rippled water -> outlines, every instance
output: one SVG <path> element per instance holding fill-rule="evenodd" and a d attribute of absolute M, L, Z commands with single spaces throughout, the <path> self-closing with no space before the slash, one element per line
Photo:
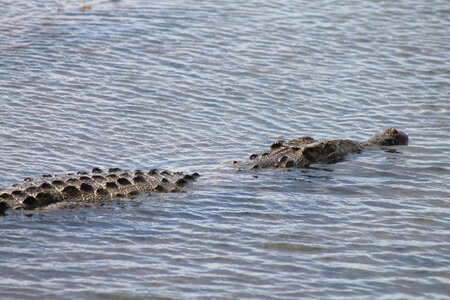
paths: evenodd
<path fill-rule="evenodd" d="M 338 3 L 334 1 L 171 1 L 165 4 L 148 1 L 21 1 L 0 0 L 0 186 L 4 186 L 45 173 L 62 173 L 98 167 L 161 168 L 202 173 L 196 185 L 186 194 L 151 195 L 138 201 L 109 204 L 93 208 L 25 214 L 13 211 L 0 219 L 0 298 L 76 299 L 221 298 L 296 299 L 300 298 L 445 299 L 450 293 L 450 5 L 448 1 L 347 1 Z M 389 152 L 375 149 L 348 158 L 345 162 L 303 170 L 236 171 L 230 164 L 266 147 L 274 140 L 309 134 L 316 138 L 341 138 L 366 139 L 381 128 L 394 126 L 409 133 L 411 144 Z M 92 8 L 81 11 L 80 6 L 89 4 Z"/>

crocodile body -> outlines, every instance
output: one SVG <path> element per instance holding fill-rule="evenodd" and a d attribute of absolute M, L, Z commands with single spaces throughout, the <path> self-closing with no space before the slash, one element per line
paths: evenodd
<path fill-rule="evenodd" d="M 71 173 L 59 176 L 55 175 L 43 175 L 42 178 L 36 179 L 26 178 L 22 184 L 15 184 L 5 189 L 0 190 L 0 214 L 9 208 L 29 210 L 38 209 L 59 203 L 94 203 L 114 199 L 127 198 L 131 198 L 155 192 L 185 192 L 185 186 L 199 176 L 197 173 L 191 174 L 184 174 L 180 172 L 159 171 L 155 169 L 145 172 L 138 170 L 130 172 L 115 168 L 104 171 L 98 168 L 94 168 L 91 172 L 79 172 L 76 174 Z"/>
<path fill-rule="evenodd" d="M 40 209 L 53 205 L 76 203 L 95 203 L 113 199 L 130 198 L 154 192 L 181 192 L 185 191 L 184 187 L 198 177 L 198 173 L 184 174 L 180 172 L 159 171 L 155 169 L 145 172 L 138 170 L 129 172 L 115 168 L 104 171 L 95 167 L 91 172 L 85 172 L 71 173 L 59 176 L 49 175 L 44 175 L 39 179 L 26 178 L 21 184 L 16 184 L 4 189 L 0 189 L 0 215 L 10 208 L 27 210 Z M 315 163 L 335 163 L 344 159 L 348 154 L 361 152 L 365 148 L 372 145 L 384 146 L 399 145 L 408 145 L 408 136 L 404 133 L 393 128 L 387 128 L 366 141 L 361 142 L 343 139 L 327 140 L 316 140 L 309 136 L 305 136 L 287 141 L 278 141 L 272 144 L 267 152 L 250 155 L 250 161 L 244 165 L 254 168 L 287 168 L 294 167 L 305 168 Z"/>
<path fill-rule="evenodd" d="M 288 168 L 292 167 L 305 168 L 315 163 L 323 163 L 327 164 L 339 162 L 345 158 L 348 154 L 359 153 L 366 147 L 374 145 L 382 146 L 403 145 L 407 145 L 408 141 L 408 137 L 405 133 L 393 128 L 387 128 L 372 137 L 368 140 L 362 142 L 345 139 L 321 140 L 316 140 L 311 137 L 306 136 L 287 141 L 281 140 L 276 142 L 271 145 L 269 150 L 261 153 L 251 154 L 249 164 L 253 168 Z"/>

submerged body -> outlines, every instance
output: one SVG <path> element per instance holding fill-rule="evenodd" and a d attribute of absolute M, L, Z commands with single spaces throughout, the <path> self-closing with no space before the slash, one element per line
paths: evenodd
<path fill-rule="evenodd" d="M 155 169 L 145 172 L 138 170 L 130 172 L 125 171 L 115 168 L 104 172 L 98 168 L 94 168 L 91 172 L 79 172 L 76 174 L 67 174 L 59 176 L 49 175 L 43 175 L 42 178 L 34 180 L 29 178 L 25 179 L 23 183 L 13 185 L 7 188 L 0 190 L 0 214 L 9 208 L 30 210 L 43 208 L 55 204 L 64 202 L 67 203 L 75 202 L 80 203 L 93 203 L 113 199 L 126 198 L 130 198 L 155 192 L 184 192 L 184 186 L 199 176 L 197 173 L 187 175 L 180 172 L 159 171 Z"/>
<path fill-rule="evenodd" d="M 39 209 L 57 204 L 82 203 L 93 203 L 113 199 L 130 198 L 155 192 L 184 192 L 184 186 L 200 175 L 196 173 L 186 175 L 180 172 L 159 171 L 155 169 L 145 172 L 138 170 L 129 172 L 114 168 L 105 172 L 95 167 L 91 172 L 80 172 L 76 174 L 68 174 L 59 176 L 47 175 L 35 180 L 28 178 L 21 184 L 16 184 L 4 189 L 0 189 L 0 214 L 10 208 L 28 210 Z M 404 133 L 393 128 L 387 128 L 366 141 L 362 142 L 344 139 L 326 140 L 316 140 L 311 137 L 306 136 L 288 141 L 279 141 L 272 144 L 269 151 L 251 155 L 249 164 L 254 168 L 287 168 L 294 167 L 305 168 L 315 163 L 335 163 L 344 159 L 348 154 L 361 152 L 365 147 L 373 145 L 383 146 L 404 145 L 408 144 L 408 136 Z"/>
<path fill-rule="evenodd" d="M 250 165 L 254 168 L 288 168 L 292 167 L 305 168 L 315 163 L 327 163 L 325 164 L 335 163 L 344 159 L 348 154 L 359 153 L 365 148 L 372 145 L 384 146 L 401 145 L 407 145 L 408 141 L 408 137 L 405 133 L 393 128 L 387 128 L 366 141 L 361 142 L 345 139 L 323 140 L 316 140 L 311 137 L 307 136 L 302 137 L 288 141 L 277 141 L 271 145 L 269 151 L 250 155 Z"/>

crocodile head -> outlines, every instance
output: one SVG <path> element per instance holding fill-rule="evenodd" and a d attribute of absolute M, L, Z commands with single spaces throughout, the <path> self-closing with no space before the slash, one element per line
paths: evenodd
<path fill-rule="evenodd" d="M 405 133 L 394 128 L 387 128 L 382 131 L 381 132 L 376 134 L 370 139 L 368 141 L 369 144 L 373 144 L 383 146 L 404 145 L 408 145 L 408 135 Z"/>

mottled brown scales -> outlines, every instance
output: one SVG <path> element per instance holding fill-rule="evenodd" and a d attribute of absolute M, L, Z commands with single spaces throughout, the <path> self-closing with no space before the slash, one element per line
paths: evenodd
<path fill-rule="evenodd" d="M 8 200 L 13 198 L 12 195 L 5 193 L 4 193 L 0 195 L 0 199 Z"/>
<path fill-rule="evenodd" d="M 30 210 L 43 208 L 49 205 L 65 203 L 91 203 L 119 198 L 135 197 L 153 192 L 165 192 L 169 191 L 178 192 L 184 192 L 184 186 L 193 181 L 198 175 L 197 173 L 191 174 L 184 174 L 180 172 L 173 173 L 168 171 L 162 172 L 166 175 L 161 175 L 158 170 L 154 169 L 146 172 L 139 170 L 130 172 L 122 170 L 118 168 L 112 168 L 105 172 L 98 168 L 93 168 L 91 172 L 78 172 L 77 174 L 71 173 L 59 176 L 47 174 L 36 180 L 28 179 L 20 184 L 15 184 L 7 188 L 0 190 L 0 214 L 10 208 Z"/>
<path fill-rule="evenodd" d="M 80 191 L 79 190 L 76 186 L 70 185 L 68 186 L 66 186 L 61 192 L 65 198 L 75 198 L 81 195 Z"/>
<path fill-rule="evenodd" d="M 45 182 L 43 183 L 38 187 L 41 189 L 49 189 L 53 188 L 52 184 L 48 183 L 49 182 Z"/>
<path fill-rule="evenodd" d="M 85 203 L 97 202 L 115 198 L 134 197 L 152 192 L 183 192 L 186 185 L 199 177 L 198 173 L 186 174 L 179 172 L 171 172 L 166 170 L 159 172 L 156 168 L 146 172 L 139 170 L 131 172 L 123 171 L 119 168 L 110 168 L 107 172 L 97 167 L 88 172 L 69 173 L 65 175 L 57 176 L 45 174 L 39 179 L 26 178 L 21 184 L 16 184 L 4 189 L 0 189 L 0 214 L 9 208 L 22 209 L 39 209 L 52 204 L 84 202 Z M 348 154 L 361 152 L 365 148 L 372 145 L 384 146 L 401 145 L 408 145 L 408 135 L 394 128 L 387 128 L 366 141 L 362 142 L 342 139 L 330 140 L 315 140 L 309 136 L 304 136 L 287 141 L 281 140 L 277 141 L 271 145 L 268 151 L 251 155 L 249 164 L 251 168 L 257 169 L 262 168 L 278 168 L 307 167 L 315 163 L 333 163 L 343 160 Z M 238 166 L 240 162 L 235 162 Z"/>
<path fill-rule="evenodd" d="M 98 195 L 105 196 L 109 196 L 110 194 L 110 192 L 105 188 L 100 188 L 96 190 L 96 194 Z"/>
<path fill-rule="evenodd" d="M 80 190 L 86 193 L 93 193 L 94 191 L 94 189 L 92 185 L 86 183 L 82 183 L 80 186 Z"/>
<path fill-rule="evenodd" d="M 100 175 L 94 175 L 93 174 L 92 179 L 98 182 L 102 182 L 106 180 L 106 178 Z"/>
<path fill-rule="evenodd" d="M 23 191 L 19 190 L 16 190 L 11 193 L 11 194 L 15 196 L 23 196 L 25 193 Z"/>
<path fill-rule="evenodd" d="M 131 182 L 126 178 L 122 177 L 117 179 L 117 183 L 119 183 L 121 185 L 131 185 Z"/>
<path fill-rule="evenodd" d="M 130 191 L 127 196 L 130 198 L 133 198 L 139 196 L 140 193 L 136 190 L 137 191 Z"/>
<path fill-rule="evenodd" d="M 181 187 L 185 186 L 188 182 L 185 180 L 185 179 L 181 178 L 179 179 L 175 182 L 176 186 Z"/>
<path fill-rule="evenodd" d="M 163 186 L 161 185 L 156 185 L 153 189 L 154 191 L 159 192 L 164 192 L 165 190 Z"/>
<path fill-rule="evenodd" d="M 134 183 L 146 183 L 147 181 L 144 176 L 140 175 L 138 175 L 134 177 L 133 180 Z"/>
<path fill-rule="evenodd" d="M 24 190 L 29 193 L 35 193 L 38 189 L 37 187 L 33 186 L 29 187 Z"/>
<path fill-rule="evenodd" d="M 37 200 L 36 205 L 39 206 L 46 206 L 55 203 L 59 202 L 59 201 L 58 197 L 51 193 L 40 192 L 42 193 L 38 193 L 35 198 Z"/>
<path fill-rule="evenodd" d="M 36 207 L 37 203 L 37 199 L 35 197 L 29 196 L 25 198 L 22 202 L 22 204 L 28 207 Z"/>
<path fill-rule="evenodd" d="M 114 182 L 106 182 L 105 187 L 110 190 L 117 189 L 118 187 L 118 185 Z"/>
<path fill-rule="evenodd" d="M 405 133 L 393 128 L 387 128 L 366 141 L 361 142 L 343 139 L 327 140 L 316 140 L 309 136 L 304 136 L 287 141 L 281 140 L 274 142 L 270 147 L 269 151 L 259 153 L 251 154 L 249 158 L 250 168 L 254 169 L 263 168 L 290 168 L 294 167 L 305 168 L 315 163 L 335 163 L 344 159 L 348 154 L 359 153 L 366 147 L 373 145 L 383 146 L 402 145 L 407 145 L 408 141 L 408 137 Z M 234 164 L 240 164 L 235 162 Z"/>

